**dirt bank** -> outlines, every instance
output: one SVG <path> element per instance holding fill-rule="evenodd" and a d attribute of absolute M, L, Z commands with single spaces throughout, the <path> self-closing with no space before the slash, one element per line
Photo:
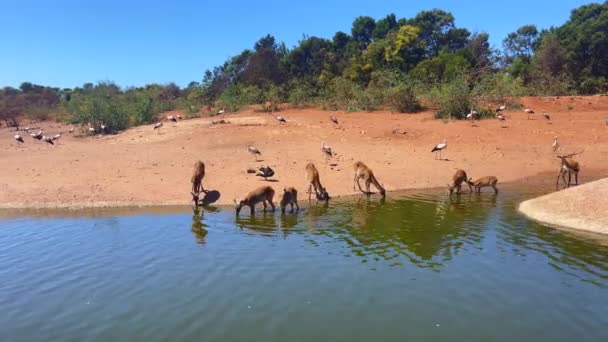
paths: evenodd
<path fill-rule="evenodd" d="M 326 112 L 319 110 L 286 110 L 279 113 L 287 119 L 287 124 L 280 124 L 273 116 L 248 110 L 223 117 L 231 124 L 210 125 L 218 117 L 182 121 L 173 126 L 167 122 L 159 135 L 150 126 L 135 127 L 117 135 L 77 138 L 65 133 L 54 147 L 24 135 L 25 143 L 19 144 L 13 140 L 14 132 L 4 128 L 0 129 L 0 207 L 73 207 L 184 204 L 190 203 L 190 174 L 194 162 L 199 159 L 207 164 L 207 174 L 203 182 L 206 188 L 219 190 L 222 194 L 219 204 L 226 204 L 265 182 L 261 178 L 245 173 L 248 167 L 269 165 L 276 170 L 275 182 L 269 183 L 278 190 L 286 186 L 295 186 L 304 197 L 304 167 L 307 162 L 315 162 L 320 172 L 322 181 L 332 196 L 352 194 L 352 162 L 360 159 L 369 165 L 388 190 L 444 186 L 450 179 L 456 168 L 463 168 L 473 177 L 496 175 L 501 182 L 521 179 L 543 172 L 557 170 L 559 162 L 550 148 L 554 136 L 559 136 L 562 153 L 586 150 L 577 158 L 582 166 L 581 178 L 584 182 L 586 170 L 608 174 L 608 127 L 603 120 L 608 112 L 608 97 L 530 98 L 521 99 L 524 105 L 535 109 L 537 113 L 530 121 L 522 110 L 506 111 L 507 121 L 485 120 L 476 123 L 434 120 L 430 112 L 415 114 Z M 449 141 L 444 161 L 435 160 L 430 150 L 445 137 Z M 326 165 L 320 147 L 323 140 L 338 153 L 332 162 L 337 166 Z M 41 123 L 47 133 L 67 132 L 68 127 L 54 123 Z M 253 144 L 262 151 L 261 162 L 256 162 L 246 149 L 247 144 Z M 335 114 L 341 123 L 338 127 L 328 119 L 329 114 Z M 553 120 L 547 122 L 542 116 L 543 111 L 549 112 Z"/>
<path fill-rule="evenodd" d="M 596 181 L 522 202 L 519 207 L 520 212 L 537 221 L 554 226 L 601 234 L 608 234 L 608 194 L 608 178 Z"/>

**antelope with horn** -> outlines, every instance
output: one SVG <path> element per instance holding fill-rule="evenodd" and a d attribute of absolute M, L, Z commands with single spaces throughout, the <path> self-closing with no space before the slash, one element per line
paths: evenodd
<path fill-rule="evenodd" d="M 361 161 L 354 162 L 354 171 L 353 190 L 355 190 L 355 182 L 358 186 L 360 191 L 367 195 L 373 194 L 370 191 L 370 185 L 373 184 L 379 191 L 382 196 L 385 197 L 385 190 L 383 186 L 379 183 L 374 174 L 372 170 Z M 365 181 L 366 190 L 364 191 L 361 187 L 359 180 L 362 179 Z"/>
<path fill-rule="evenodd" d="M 563 156 L 556 156 L 561 160 L 559 173 L 556 180 L 556 188 L 559 188 L 559 178 L 561 177 L 564 183 L 569 188 L 571 184 L 571 179 L 572 173 L 574 173 L 575 179 L 575 185 L 578 185 L 578 174 L 580 170 L 580 164 L 576 161 L 572 159 L 573 156 L 581 154 L 584 150 L 580 151 L 582 152 L 568 154 Z M 568 176 L 568 181 L 566 182 L 565 176 L 567 172 Z"/>

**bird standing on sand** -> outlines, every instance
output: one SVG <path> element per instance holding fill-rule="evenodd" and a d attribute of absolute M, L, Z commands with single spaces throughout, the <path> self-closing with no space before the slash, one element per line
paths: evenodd
<path fill-rule="evenodd" d="M 163 127 L 163 123 L 162 122 L 158 122 L 155 124 L 153 129 L 156 130 L 158 129 L 157 134 L 160 134 L 160 128 Z"/>
<path fill-rule="evenodd" d="M 472 109 L 471 110 L 466 116 L 466 119 L 469 120 L 477 120 L 479 117 L 478 112 Z"/>
<path fill-rule="evenodd" d="M 22 137 L 18 134 L 17 133 L 14 137 L 14 138 L 17 142 L 24 143 L 24 141 Z"/>
<path fill-rule="evenodd" d="M 286 123 L 286 119 L 284 117 L 280 116 L 276 116 L 276 118 L 279 122 Z"/>
<path fill-rule="evenodd" d="M 501 112 L 506 110 L 507 109 L 506 104 L 503 104 L 503 105 L 497 108 L 496 107 L 496 112 Z"/>
<path fill-rule="evenodd" d="M 333 151 L 331 147 L 325 144 L 324 140 L 321 145 L 321 150 L 324 154 L 326 159 L 326 161 L 333 156 Z"/>
<path fill-rule="evenodd" d="M 55 140 L 59 140 L 57 139 L 61 138 L 62 134 L 60 133 L 55 135 L 52 137 L 53 142 Z"/>
<path fill-rule="evenodd" d="M 174 124 L 177 123 L 177 118 L 174 116 L 167 116 L 167 120 L 172 121 Z"/>
<path fill-rule="evenodd" d="M 558 136 L 554 137 L 554 140 L 552 144 L 552 148 L 553 152 L 556 152 L 560 147 L 559 143 L 558 142 L 558 137 L 556 137 Z"/>
<path fill-rule="evenodd" d="M 530 109 L 531 108 L 528 108 L 524 109 L 524 112 L 528 114 L 528 121 L 530 118 L 530 114 L 534 114 L 535 113 L 534 110 Z"/>
<path fill-rule="evenodd" d="M 225 113 L 225 109 L 220 109 L 222 110 L 218 110 L 217 115 L 224 114 Z"/>
<path fill-rule="evenodd" d="M 543 115 L 546 120 L 550 121 L 551 119 L 550 115 L 546 113 L 543 114 Z"/>
<path fill-rule="evenodd" d="M 54 145 L 54 143 L 52 137 L 43 136 L 42 139 L 44 141 L 52 145 Z"/>
<path fill-rule="evenodd" d="M 247 148 L 248 152 L 255 156 L 256 161 L 258 161 L 258 155 L 261 155 L 261 152 L 255 147 L 251 145 L 250 144 Z"/>
<path fill-rule="evenodd" d="M 442 143 L 440 143 L 433 148 L 431 152 L 435 152 L 436 160 L 437 158 L 437 151 L 439 154 L 439 160 L 443 159 L 442 158 L 442 151 L 446 149 L 447 149 L 447 139 L 444 139 Z"/>
<path fill-rule="evenodd" d="M 337 117 L 336 117 L 332 115 L 329 116 L 329 117 L 332 122 L 337 125 L 339 124 Z"/>
<path fill-rule="evenodd" d="M 183 120 L 182 116 L 179 114 L 178 113 L 175 117 L 180 120 Z"/>
<path fill-rule="evenodd" d="M 69 129 L 69 133 L 73 133 L 74 132 L 74 128 L 72 127 Z"/>
<path fill-rule="evenodd" d="M 38 133 L 34 134 L 33 133 L 29 135 L 31 136 L 35 139 L 40 140 L 43 138 L 43 130 L 40 130 Z"/>

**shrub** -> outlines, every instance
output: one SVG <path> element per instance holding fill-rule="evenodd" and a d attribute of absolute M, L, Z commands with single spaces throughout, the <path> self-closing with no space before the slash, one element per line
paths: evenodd
<path fill-rule="evenodd" d="M 464 79 L 460 77 L 442 85 L 434 92 L 433 96 L 439 110 L 435 113 L 435 118 L 448 119 L 465 119 L 471 108 L 476 108 L 476 102 L 468 86 Z"/>
<path fill-rule="evenodd" d="M 473 90 L 473 96 L 479 100 L 486 102 L 505 102 L 507 98 L 519 97 L 527 94 L 527 89 L 525 88 L 521 79 L 502 73 L 497 74 L 493 74 L 483 77 L 475 86 Z"/>
<path fill-rule="evenodd" d="M 299 108 L 308 106 L 312 104 L 316 95 L 314 88 L 306 83 L 302 82 L 295 82 L 290 85 L 290 88 L 288 98 L 289 103 L 293 106 Z"/>
<path fill-rule="evenodd" d="M 398 112 L 402 113 L 411 112 L 415 112 L 419 111 L 423 108 L 417 98 L 416 90 L 413 84 L 409 83 L 400 83 L 400 84 L 391 88 L 387 89 L 386 99 L 392 110 Z"/>

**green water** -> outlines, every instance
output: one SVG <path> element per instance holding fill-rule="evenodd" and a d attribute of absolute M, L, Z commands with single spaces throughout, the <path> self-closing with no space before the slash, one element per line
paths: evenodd
<path fill-rule="evenodd" d="M 144 340 L 149 341 L 366 341 L 378 340 L 401 341 L 608 341 L 608 243 L 549 228 L 529 221 L 514 210 L 521 200 L 548 190 L 542 187 L 530 190 L 504 187 L 499 195 L 465 195 L 449 199 L 443 191 L 425 191 L 390 195 L 386 202 L 356 198 L 305 208 L 299 215 L 262 214 L 237 218 L 229 208 L 194 214 L 190 208 L 70 212 L 10 212 L 0 219 L 0 341 Z"/>

